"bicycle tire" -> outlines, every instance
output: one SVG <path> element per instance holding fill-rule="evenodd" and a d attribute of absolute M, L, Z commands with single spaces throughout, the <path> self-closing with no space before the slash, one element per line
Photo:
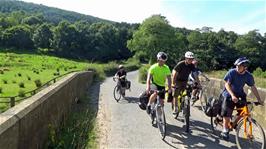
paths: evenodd
<path fill-rule="evenodd" d="M 242 118 L 238 124 L 238 125 L 236 129 L 236 143 L 238 148 L 245 148 L 260 149 L 264 149 L 265 147 L 265 135 L 263 130 L 260 124 L 256 122 L 257 121 L 251 118 L 247 118 L 247 123 L 246 123 L 248 126 L 250 122 L 252 125 L 252 134 L 257 136 L 260 135 L 261 138 L 260 139 L 261 143 L 257 142 L 256 138 L 257 137 L 253 136 L 251 138 L 247 137 L 246 139 L 244 135 L 243 137 L 239 134 L 243 131 L 241 131 L 244 126 L 244 118 Z M 257 131 L 255 130 L 254 129 L 256 125 Z M 257 146 L 253 146 L 256 145 L 253 143 L 256 143 Z M 249 127 L 246 128 L 249 129 Z M 256 131 L 256 133 L 254 132 Z M 246 141 L 247 140 L 249 141 Z"/>
<path fill-rule="evenodd" d="M 188 132 L 189 132 L 189 125 L 190 125 L 189 121 L 190 113 L 190 106 L 189 97 L 186 96 L 185 98 L 183 110 L 184 121 L 185 125 L 185 131 Z"/>
<path fill-rule="evenodd" d="M 120 89 L 118 89 L 118 85 L 116 85 L 113 91 L 114 98 L 118 103 L 119 101 L 120 100 L 122 95 L 121 94 Z"/>
<path fill-rule="evenodd" d="M 165 115 L 163 107 L 159 105 L 158 107 L 157 105 L 156 112 L 156 120 L 157 126 L 161 135 L 161 138 L 163 141 L 166 135 L 166 122 Z"/>

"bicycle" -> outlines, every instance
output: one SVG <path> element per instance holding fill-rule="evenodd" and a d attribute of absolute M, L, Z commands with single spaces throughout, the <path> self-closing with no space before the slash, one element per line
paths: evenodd
<path fill-rule="evenodd" d="M 175 118 L 176 120 L 177 118 L 178 117 L 180 112 L 182 112 L 184 117 L 185 129 L 186 132 L 189 132 L 189 125 L 190 109 L 190 102 L 192 90 L 192 84 L 187 84 L 186 88 L 185 90 L 181 92 L 181 96 L 180 94 L 177 99 L 177 104 L 178 108 Z M 173 106 L 172 104 L 172 108 L 173 110 Z"/>
<path fill-rule="evenodd" d="M 235 108 L 234 111 L 240 111 L 240 113 L 241 114 L 232 116 L 231 121 L 229 125 L 229 131 L 231 131 L 235 128 L 236 135 L 235 135 L 237 147 L 240 148 L 249 148 L 256 149 L 254 148 L 263 149 L 265 148 L 265 135 L 263 130 L 261 126 L 256 120 L 252 118 L 251 113 L 252 110 L 254 105 L 259 105 L 259 102 L 246 102 L 240 101 L 239 100 L 240 104 L 244 104 L 244 107 L 240 108 Z M 215 118 L 211 116 L 211 126 L 214 134 L 216 134 L 221 132 L 223 128 L 223 121 L 219 116 L 215 116 Z"/>
<path fill-rule="evenodd" d="M 125 97 L 125 93 L 126 87 L 124 87 L 120 84 L 122 83 L 116 83 L 118 84 L 114 87 L 113 94 L 114 98 L 118 103 L 119 101 L 121 98 L 121 97 Z M 116 82 L 116 78 L 117 80 L 120 78 L 116 77 L 113 77 L 113 81 Z"/>
<path fill-rule="evenodd" d="M 210 80 L 206 78 L 206 80 L 202 81 L 201 82 L 201 87 L 196 88 L 198 89 L 196 96 L 196 101 L 192 102 L 191 106 L 192 105 L 193 106 L 198 99 L 200 101 L 201 109 L 204 113 L 206 110 L 207 102 L 207 98 L 206 89 L 207 91 L 206 87 Z"/>
<path fill-rule="evenodd" d="M 164 90 L 160 91 L 156 90 L 152 90 L 149 92 L 154 93 L 152 92 L 157 92 L 156 102 L 155 100 L 155 102 L 151 104 L 151 110 L 150 115 L 152 122 L 152 124 L 154 124 L 154 120 L 156 120 L 156 123 L 160 133 L 161 137 L 161 138 L 163 141 L 166 135 L 166 122 L 164 108 L 163 99 L 160 99 L 159 94 L 165 94 L 166 91 Z"/>

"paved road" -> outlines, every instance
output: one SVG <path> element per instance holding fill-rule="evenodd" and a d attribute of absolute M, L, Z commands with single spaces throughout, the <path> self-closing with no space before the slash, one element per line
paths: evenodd
<path fill-rule="evenodd" d="M 226 148 L 236 148 L 234 135 L 230 135 L 230 140 L 229 142 L 219 139 L 219 137 L 212 134 L 210 128 L 209 119 L 199 108 L 196 103 L 195 107 L 191 107 L 191 132 L 189 133 L 184 132 L 183 123 L 181 120 L 177 120 L 172 117 L 169 103 L 165 105 L 167 128 L 167 134 L 165 141 L 161 140 L 158 129 L 154 126 L 152 126 L 150 118 L 146 113 L 147 112 L 140 109 L 137 104 L 139 94 L 145 89 L 145 85 L 138 83 L 138 71 L 128 73 L 128 78 L 131 82 L 131 92 L 127 91 L 126 94 L 126 99 L 122 99 L 117 103 L 113 97 L 113 87 L 116 85 L 112 78 L 108 78 L 100 85 L 100 99 L 99 106 L 100 104 L 99 112 L 102 116 L 101 117 L 102 122 L 101 122 L 100 126 L 102 130 L 102 140 L 100 146 L 102 148 L 173 148 L 209 148 L 213 149 Z"/>

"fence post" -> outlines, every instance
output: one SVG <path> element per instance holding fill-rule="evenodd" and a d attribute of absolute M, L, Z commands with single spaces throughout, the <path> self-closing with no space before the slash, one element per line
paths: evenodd
<path fill-rule="evenodd" d="M 15 97 L 11 97 L 10 100 L 10 107 L 14 107 L 15 105 Z"/>

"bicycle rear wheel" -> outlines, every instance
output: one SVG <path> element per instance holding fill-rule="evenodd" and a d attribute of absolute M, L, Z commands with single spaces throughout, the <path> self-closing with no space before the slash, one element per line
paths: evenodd
<path fill-rule="evenodd" d="M 113 91 L 114 99 L 118 102 L 121 98 L 121 92 L 118 85 L 116 85 Z"/>
<path fill-rule="evenodd" d="M 265 147 L 265 135 L 263 130 L 261 126 L 255 120 L 251 118 L 247 118 L 246 121 L 246 134 L 245 131 L 245 124 L 244 119 L 241 120 L 238 125 L 236 129 L 236 140 L 237 146 L 238 148 L 253 149 L 264 149 Z"/>
<path fill-rule="evenodd" d="M 189 127 L 190 123 L 189 125 L 190 110 L 190 98 L 186 96 L 185 98 L 183 112 L 184 119 L 185 125 L 185 131 L 188 132 L 189 132 Z"/>
<path fill-rule="evenodd" d="M 157 126 L 161 135 L 161 138 L 164 139 L 166 135 L 166 122 L 165 115 L 163 107 L 164 106 L 158 105 L 156 109 L 156 118 Z"/>

